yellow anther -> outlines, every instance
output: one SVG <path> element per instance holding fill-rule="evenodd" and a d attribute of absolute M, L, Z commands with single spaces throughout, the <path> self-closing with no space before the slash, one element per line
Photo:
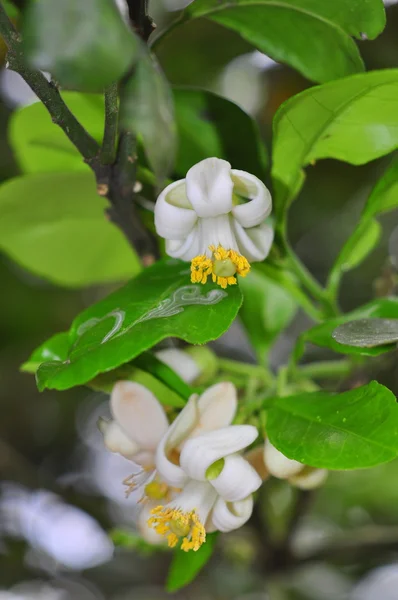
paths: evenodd
<path fill-rule="evenodd" d="M 227 250 L 221 246 L 210 245 L 209 249 L 212 253 L 212 260 L 205 255 L 200 255 L 192 259 L 191 264 L 191 279 L 192 283 L 199 283 L 206 284 L 208 276 L 212 275 L 212 280 L 224 289 L 229 285 L 233 285 L 237 283 L 236 274 L 244 277 L 250 272 L 250 265 L 246 258 L 234 250 Z"/>
<path fill-rule="evenodd" d="M 166 483 L 162 483 L 157 481 L 153 481 L 146 485 L 144 489 L 146 496 L 151 499 L 156 500 L 161 500 L 167 495 L 168 491 L 168 487 Z"/>
<path fill-rule="evenodd" d="M 158 506 L 151 511 L 151 516 L 148 521 L 148 525 L 154 529 L 160 535 L 167 536 L 167 539 L 169 547 L 174 547 L 182 537 L 181 549 L 185 551 L 193 550 L 197 551 L 206 539 L 206 534 L 204 526 L 200 521 L 195 509 L 188 512 L 184 512 L 179 509 L 166 508 L 162 506 Z"/>

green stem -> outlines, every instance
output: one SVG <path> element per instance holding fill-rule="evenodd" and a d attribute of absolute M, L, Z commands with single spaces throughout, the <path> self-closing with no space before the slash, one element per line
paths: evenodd
<path fill-rule="evenodd" d="M 287 276 L 285 272 L 267 263 L 262 263 L 255 266 L 255 268 L 262 271 L 266 276 L 280 284 L 297 302 L 297 303 L 311 318 L 317 322 L 322 321 L 322 314 L 314 305 L 312 301 L 308 296 L 294 281 L 290 276 Z"/>
<path fill-rule="evenodd" d="M 219 358 L 218 360 L 219 368 L 227 372 L 230 372 L 237 375 L 244 375 L 250 377 L 256 377 L 266 384 L 272 385 L 274 380 L 272 373 L 267 369 L 259 365 L 250 364 L 228 359 Z"/>
<path fill-rule="evenodd" d="M 118 84 L 113 82 L 105 91 L 105 121 L 103 141 L 100 158 L 103 164 L 111 164 L 114 162 L 116 154 L 116 142 L 118 130 Z"/>
<path fill-rule="evenodd" d="M 41 72 L 30 68 L 27 63 L 23 50 L 21 37 L 10 20 L 2 4 L 0 2 L 0 33 L 8 47 L 7 59 L 9 64 L 9 68 L 19 73 L 42 102 L 50 114 L 53 122 L 61 128 L 83 157 L 86 163 L 93 168 L 97 161 L 99 146 L 69 110 L 55 85 L 47 80 Z"/>
<path fill-rule="evenodd" d="M 352 362 L 348 359 L 343 359 L 337 360 L 316 362 L 296 367 L 296 373 L 297 375 L 311 379 L 316 379 L 339 378 L 347 376 L 351 373 L 354 367 Z"/>
<path fill-rule="evenodd" d="M 324 318 L 339 315 L 339 310 L 335 303 L 330 297 L 327 292 L 312 275 L 304 264 L 300 260 L 288 244 L 286 240 L 284 240 L 284 246 L 287 257 L 287 264 L 302 284 L 313 297 L 316 301 L 317 300 L 322 308 Z"/>

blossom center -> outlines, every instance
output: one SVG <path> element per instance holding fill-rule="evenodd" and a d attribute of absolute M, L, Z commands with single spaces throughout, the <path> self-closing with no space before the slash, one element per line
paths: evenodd
<path fill-rule="evenodd" d="M 204 526 L 200 521 L 195 509 L 188 512 L 184 512 L 177 508 L 170 508 L 159 506 L 151 510 L 151 516 L 148 521 L 148 525 L 154 529 L 158 534 L 167 537 L 168 547 L 175 547 L 182 537 L 181 549 L 185 551 L 193 550 L 197 551 L 206 539 L 206 534 Z"/>
<path fill-rule="evenodd" d="M 153 500 L 160 500 L 167 496 L 168 491 L 168 487 L 166 483 L 162 483 L 157 481 L 153 481 L 146 485 L 144 489 L 145 489 L 145 495 L 149 498 Z"/>
<path fill-rule="evenodd" d="M 250 265 L 246 258 L 232 249 L 227 250 L 221 246 L 210 245 L 209 248 L 212 254 L 211 259 L 206 255 L 199 255 L 193 258 L 191 262 L 191 279 L 192 283 L 200 283 L 205 284 L 209 276 L 212 275 L 212 280 L 224 289 L 229 285 L 233 285 L 237 283 L 236 274 L 244 277 L 250 272 Z"/>

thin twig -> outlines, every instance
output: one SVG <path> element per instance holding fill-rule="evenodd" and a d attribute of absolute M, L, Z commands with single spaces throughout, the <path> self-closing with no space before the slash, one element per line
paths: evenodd
<path fill-rule="evenodd" d="M 117 83 L 112 83 L 105 91 L 105 123 L 103 141 L 100 158 L 103 164 L 111 164 L 114 162 L 116 153 L 116 144 L 118 129 L 118 87 Z"/>
<path fill-rule="evenodd" d="M 61 127 L 70 140 L 75 146 L 89 166 L 94 167 L 99 150 L 99 146 L 69 110 L 55 85 L 47 80 L 41 72 L 28 67 L 24 57 L 21 37 L 10 20 L 2 4 L 0 2 L 0 33 L 8 47 L 7 59 L 10 69 L 18 72 L 43 103 L 49 112 L 54 123 Z"/>

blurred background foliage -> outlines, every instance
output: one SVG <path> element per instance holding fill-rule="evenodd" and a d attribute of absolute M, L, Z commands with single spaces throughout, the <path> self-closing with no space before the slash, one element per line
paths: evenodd
<path fill-rule="evenodd" d="M 37 392 L 33 377 L 19 372 L 19 366 L 36 346 L 57 331 L 66 330 L 75 314 L 101 297 L 110 288 L 62 289 L 21 269 L 4 256 L 0 256 L 0 336 L 0 469 L 2 482 L 0 504 L 0 599 L 111 599 L 160 600 L 167 597 L 162 587 L 169 561 L 168 552 L 153 553 L 132 536 L 128 548 L 113 548 L 105 533 L 115 528 L 131 527 L 135 503 L 124 499 L 121 481 L 131 470 L 125 459 L 105 453 L 95 424 L 99 416 L 108 414 L 106 396 L 80 388 L 65 392 Z M 256 516 L 245 528 L 222 538 L 214 558 L 191 587 L 175 595 L 180 598 L 257 600 L 397 600 L 398 596 L 398 465 L 397 461 L 371 470 L 332 474 L 299 524 L 291 510 L 296 492 L 285 483 L 272 480 L 264 488 Z M 179 85 L 200 86 L 232 100 L 257 119 L 265 145 L 270 148 L 272 119 L 281 102 L 311 85 L 295 71 L 276 63 L 254 49 L 238 35 L 210 21 L 198 20 L 178 29 L 157 48 L 158 59 L 171 83 Z M 360 168 L 327 160 L 309 168 L 306 184 L 290 212 L 289 231 L 295 250 L 322 283 L 341 246 L 353 228 L 370 189 L 389 160 L 382 159 Z M 346 311 L 395 289 L 398 257 L 398 220 L 396 212 L 381 219 L 384 231 L 381 245 L 344 281 L 341 305 Z M 7 123 L 14 108 L 34 100 L 32 94 L 15 73 L 4 70 L 4 48 L 1 44 L 0 105 L 0 178 L 5 181 L 19 173 L 7 140 Z M 375 40 L 358 42 L 368 70 L 398 66 L 398 3 L 391 2 L 387 10 L 387 29 Z M 263 564 L 267 549 L 267 535 L 280 540 L 291 522 L 294 542 L 303 561 L 294 571 L 286 571 L 280 557 L 275 555 L 273 576 L 264 573 Z M 253 361 L 254 354 L 237 323 L 216 345 L 222 356 Z M 277 341 L 272 353 L 272 363 L 275 368 L 284 362 L 299 332 L 308 327 L 308 318 L 300 313 Z M 398 393 L 396 353 L 371 361 L 365 381 L 373 375 Z M 173 11 L 183 6 L 179 0 L 152 0 L 150 9 L 159 29 L 174 17 Z M 328 359 L 328 350 L 309 348 L 309 355 Z M 388 526 L 391 538 L 380 538 L 382 527 Z M 328 543 L 330 557 L 323 561 Z"/>

